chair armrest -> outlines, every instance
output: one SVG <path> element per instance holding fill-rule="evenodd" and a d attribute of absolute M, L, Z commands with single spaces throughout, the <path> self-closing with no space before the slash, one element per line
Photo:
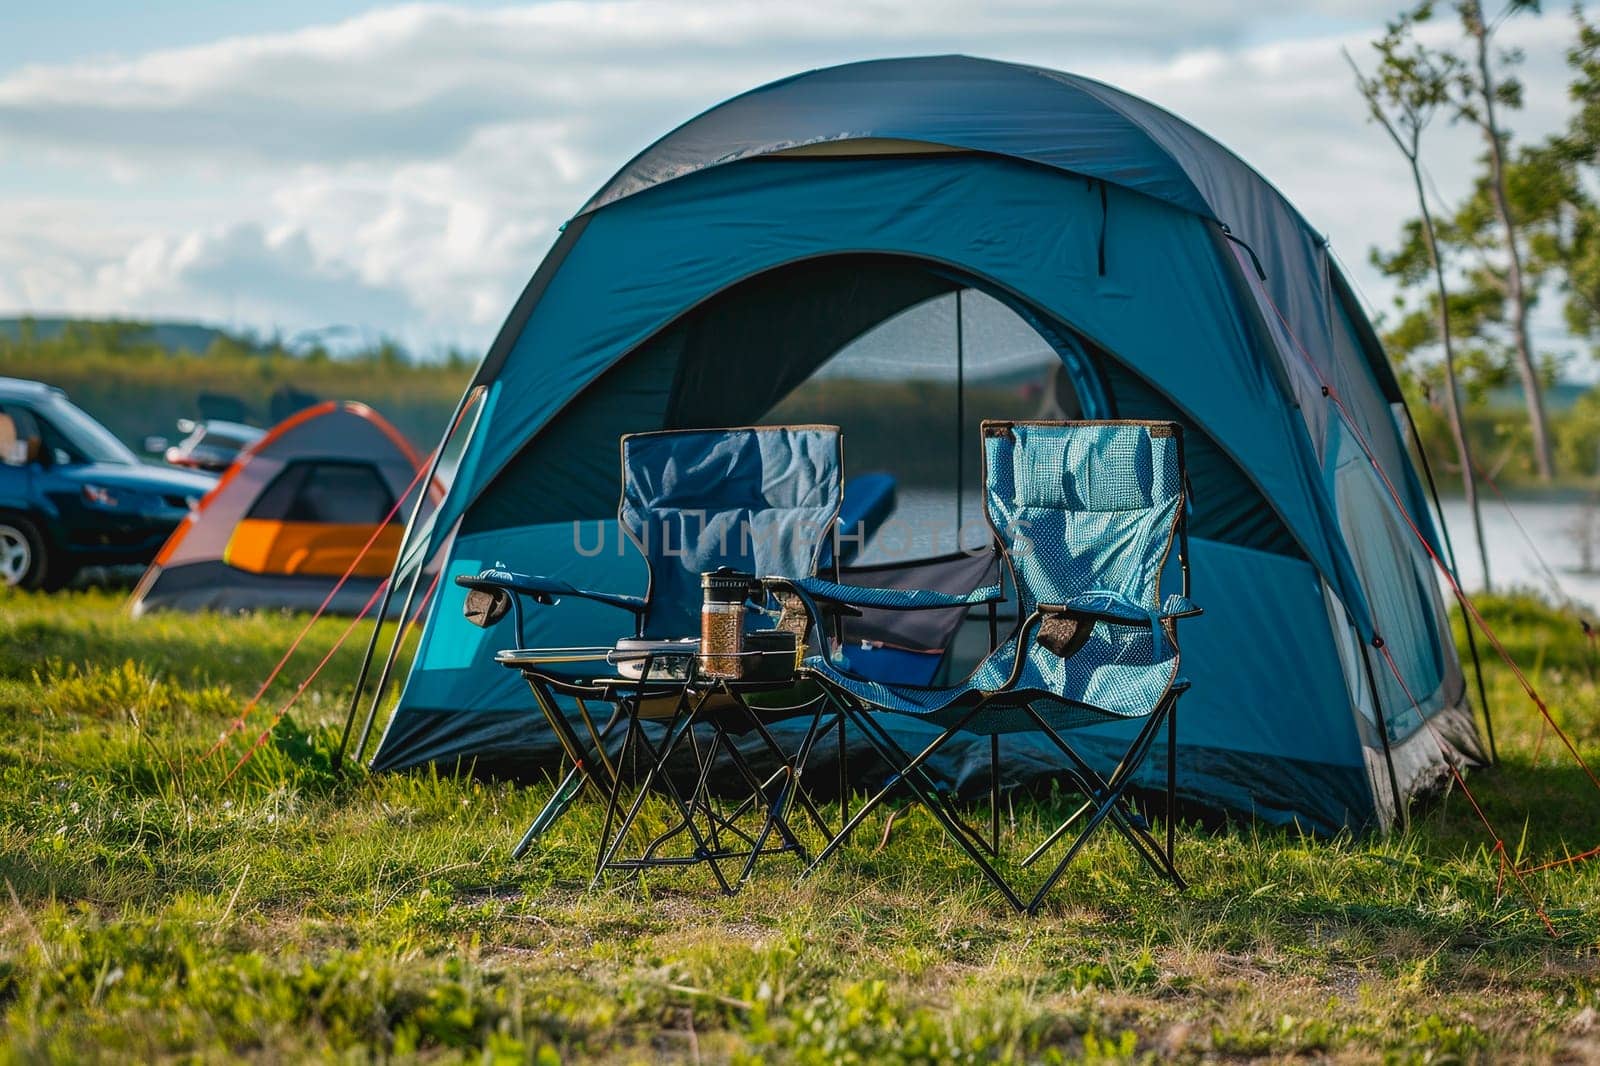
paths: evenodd
<path fill-rule="evenodd" d="M 1037 611 L 1043 618 L 1063 617 L 1086 622 L 1104 622 L 1108 624 L 1152 628 L 1160 618 L 1159 613 L 1119 592 L 1096 590 L 1076 595 L 1061 603 L 1038 605 Z"/>
<path fill-rule="evenodd" d="M 1095 590 L 1075 596 L 1061 604 L 1039 604 L 1038 611 L 1044 617 L 1061 616 L 1079 620 L 1104 622 L 1108 624 L 1151 628 L 1158 622 L 1199 616 L 1203 610 L 1186 597 L 1175 593 L 1168 596 L 1158 612 L 1120 593 L 1106 590 Z"/>
<path fill-rule="evenodd" d="M 539 604 L 552 605 L 561 597 L 582 598 L 632 612 L 637 615 L 645 613 L 646 605 L 644 598 L 582 589 L 561 580 L 544 576 L 526 575 L 499 569 L 487 569 L 476 575 L 459 575 L 455 580 L 457 585 L 476 591 L 489 592 L 503 591 L 529 597 Z"/>
<path fill-rule="evenodd" d="M 930 590 L 874 588 L 841 584 L 818 578 L 801 578 L 788 583 L 823 604 L 842 604 L 851 607 L 898 611 L 909 611 L 972 606 L 1001 602 L 1003 598 L 1000 584 L 985 586 L 964 594 L 951 594 Z"/>
<path fill-rule="evenodd" d="M 1064 603 L 1038 604 L 1019 632 L 1019 642 L 1025 643 L 1031 639 L 1058 658 L 1070 659 L 1087 644 L 1097 623 L 1149 629 L 1158 644 L 1165 644 L 1166 637 L 1160 613 L 1122 594 L 1107 590 L 1095 590 L 1072 597 Z M 1018 655 L 1018 662 L 1005 688 L 1011 688 L 1020 676 L 1023 655 Z"/>

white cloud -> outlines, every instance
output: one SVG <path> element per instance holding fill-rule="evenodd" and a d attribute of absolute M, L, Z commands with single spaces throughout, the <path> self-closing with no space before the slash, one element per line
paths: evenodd
<path fill-rule="evenodd" d="M 1362 264 L 1368 244 L 1389 238 L 1411 207 L 1399 162 L 1364 120 L 1338 47 L 1358 48 L 1391 4 L 1333 0 L 1293 10 L 1257 0 L 1200 5 L 1149 0 L 1110 6 L 1019 0 L 981 6 L 947 0 L 805 0 L 732 6 L 710 0 L 557 2 L 482 12 L 432 4 L 385 9 L 339 23 L 91 64 L 33 66 L 0 79 L 0 83 L 0 308 L 204 316 L 284 331 L 352 322 L 426 348 L 453 342 L 478 349 L 491 335 L 564 219 L 627 158 L 663 131 L 730 94 L 802 69 L 872 56 L 958 51 L 1026 61 L 1096 76 L 1162 103 L 1225 141 L 1270 178 L 1337 244 L 1367 289 L 1381 288 Z M 1551 128 L 1563 103 L 1564 18 L 1514 20 L 1506 35 L 1528 49 L 1529 110 L 1518 126 L 1531 134 Z M 1460 130 L 1444 133 L 1433 170 L 1446 196 L 1459 194 L 1476 144 Z"/>
<path fill-rule="evenodd" d="M 373 323 L 402 320 L 410 311 L 406 295 L 398 288 L 368 281 L 346 266 L 318 257 L 303 230 L 286 227 L 270 232 L 251 222 L 179 236 L 150 236 L 133 245 L 122 258 L 101 265 L 85 278 L 84 295 L 90 309 L 108 312 L 133 306 L 163 317 L 195 316 L 214 320 L 261 323 L 283 323 L 285 309 L 294 308 L 302 325 Z"/>
<path fill-rule="evenodd" d="M 175 157 L 262 162 L 432 158 L 452 153 L 482 124 L 577 116 L 605 120 L 604 138 L 614 145 L 644 118 L 641 136 L 682 115 L 670 106 L 693 100 L 705 105 L 773 77 L 851 57 L 953 50 L 1009 55 L 1048 49 L 1076 51 L 1080 57 L 1114 55 L 1168 56 L 1187 49 L 1234 42 L 1280 6 L 1254 0 L 1200 6 L 1149 0 L 1107 7 L 1019 1 L 982 6 L 953 0 L 804 0 L 732 5 L 713 0 L 608 0 L 592 3 L 558 2 L 487 11 L 418 4 L 381 10 L 336 24 L 154 53 L 125 62 L 25 68 L 0 82 L 0 136 L 20 143 L 165 165 Z M 1336 13 L 1365 5 L 1310 5 Z"/>

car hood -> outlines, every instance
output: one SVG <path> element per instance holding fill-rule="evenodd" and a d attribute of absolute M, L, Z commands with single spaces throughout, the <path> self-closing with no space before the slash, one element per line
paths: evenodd
<path fill-rule="evenodd" d="M 209 474 L 163 466 L 147 465 L 85 464 L 58 468 L 58 475 L 76 482 L 150 493 L 201 497 L 215 485 L 217 479 Z"/>

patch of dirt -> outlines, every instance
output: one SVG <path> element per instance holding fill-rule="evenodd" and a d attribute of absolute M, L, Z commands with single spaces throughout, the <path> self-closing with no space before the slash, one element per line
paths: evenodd
<path fill-rule="evenodd" d="M 1352 966 L 1329 965 L 1327 976 L 1318 984 L 1345 1005 L 1355 1005 L 1359 1002 L 1361 986 L 1364 980 L 1364 974 L 1358 969 Z"/>

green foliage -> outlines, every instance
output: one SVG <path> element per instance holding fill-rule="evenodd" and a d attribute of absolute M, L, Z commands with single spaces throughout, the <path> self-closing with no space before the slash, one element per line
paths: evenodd
<path fill-rule="evenodd" d="M 1473 403 L 1464 410 L 1465 429 L 1479 474 L 1486 472 L 1503 488 L 1531 485 L 1535 476 L 1528 444 L 1529 429 L 1525 418 L 1520 412 L 1484 402 L 1491 384 L 1504 376 L 1498 371 L 1493 375 L 1477 375 L 1470 379 L 1465 391 Z M 1560 485 L 1563 490 L 1591 490 L 1600 474 L 1600 388 L 1583 394 L 1570 409 L 1551 413 L 1549 421 L 1560 462 Z M 1436 365 L 1420 365 L 1420 371 L 1404 381 L 1409 407 L 1429 462 L 1443 488 L 1458 487 L 1461 467 L 1452 443 Z"/>
<path fill-rule="evenodd" d="M 1581 397 L 1567 415 L 1557 421 L 1556 432 L 1562 469 L 1586 476 L 1600 476 L 1600 391 L 1593 391 Z"/>
<path fill-rule="evenodd" d="M 1448 310 L 1453 338 L 1457 340 L 1460 371 L 1469 401 L 1480 403 L 1486 391 L 1507 381 L 1514 345 L 1503 258 L 1494 250 L 1501 239 L 1490 174 L 1480 172 L 1468 197 L 1435 222 L 1441 257 L 1453 268 Z M 1570 228 L 1592 224 L 1572 213 L 1578 203 L 1588 210 L 1576 171 L 1545 147 L 1528 147 L 1506 167 L 1507 192 L 1528 249 L 1525 280 L 1534 301 L 1543 284 L 1561 284 L 1573 259 L 1596 252 Z M 1383 322 L 1385 346 L 1410 375 L 1423 376 L 1437 389 L 1438 305 L 1421 223 L 1414 219 L 1403 223 L 1397 244 L 1390 250 L 1372 249 L 1371 262 L 1401 286 L 1394 317 Z M 1542 368 L 1546 385 L 1558 369 L 1554 356 L 1546 353 Z"/>
<path fill-rule="evenodd" d="M 1181 829 L 1179 858 L 1194 885 L 1181 895 L 1157 884 L 1115 838 L 1093 843 L 1037 919 L 1006 911 L 928 817 L 901 817 L 881 852 L 875 825 L 816 878 L 797 884 L 793 864 L 771 861 L 731 900 L 697 870 L 587 888 L 600 809 L 585 799 L 519 864 L 506 852 L 550 790 L 429 775 L 334 776 L 328 758 L 353 680 L 354 652 L 342 653 L 236 775 L 227 776 L 308 667 L 322 657 L 344 623 L 318 622 L 283 678 L 241 730 L 229 726 L 302 621 L 294 617 L 125 616 L 107 593 L 4 595 L 0 604 L 0 1059 L 569 1061 L 906 1062 L 1136 1062 L 1253 1057 L 1443 1062 L 1580 1058 L 1589 1052 L 1582 1024 L 1600 989 L 1600 866 L 1582 865 L 1532 879 L 1562 936 L 1551 940 L 1521 893 L 1505 884 L 1473 810 L 1456 796 L 1415 811 L 1411 829 L 1385 837 L 1320 841 L 1260 826 Z M 1473 777 L 1473 790 L 1516 854 L 1549 858 L 1593 845 L 1596 795 L 1500 668 L 1489 673 L 1504 765 Z M 1575 616 L 1527 596 L 1487 599 L 1482 608 L 1592 762 L 1600 758 L 1600 700 L 1589 647 Z M 1017 804 L 1008 837 L 1033 840 L 1070 799 L 1048 795 Z"/>
<path fill-rule="evenodd" d="M 1575 4 L 1571 13 L 1577 28 L 1576 39 L 1568 54 L 1570 75 L 1569 94 L 1574 109 L 1563 132 L 1548 139 L 1535 156 L 1548 170 L 1576 176 L 1576 180 L 1562 187 L 1557 201 L 1546 206 L 1544 217 L 1552 220 L 1533 235 L 1529 257 L 1533 267 L 1553 277 L 1565 298 L 1563 310 L 1569 329 L 1594 344 L 1600 336 L 1600 207 L 1590 194 L 1600 153 L 1600 30 L 1581 7 Z"/>

